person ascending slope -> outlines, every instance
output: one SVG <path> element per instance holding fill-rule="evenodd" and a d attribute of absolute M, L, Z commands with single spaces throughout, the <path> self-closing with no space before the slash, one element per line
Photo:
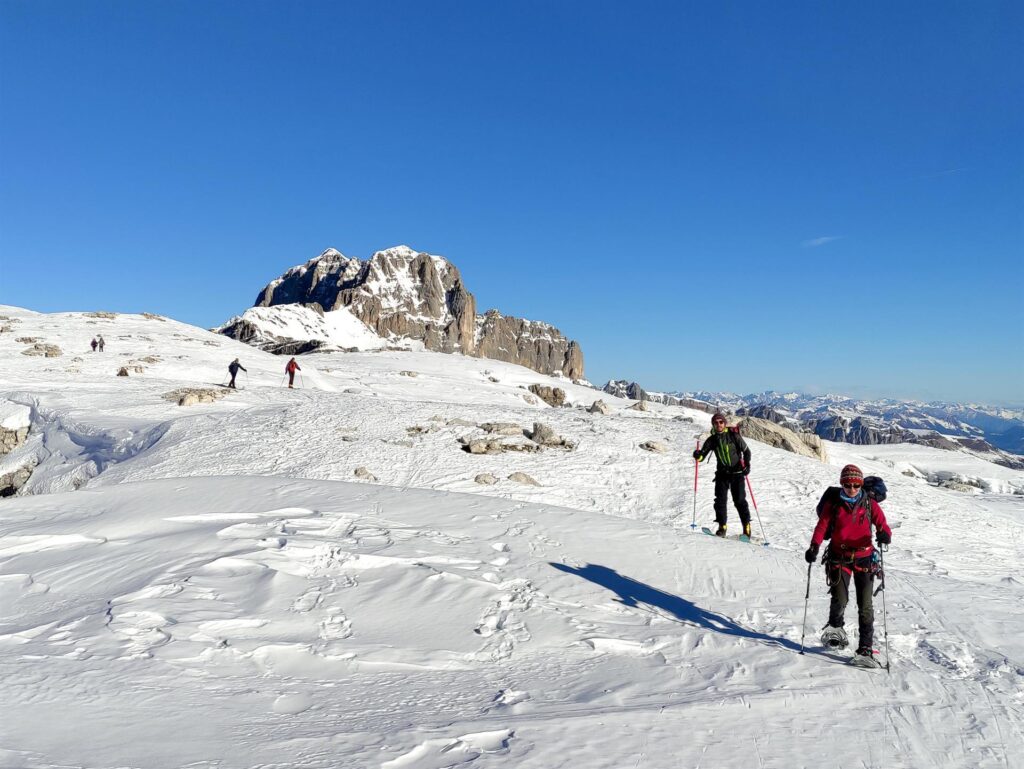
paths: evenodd
<path fill-rule="evenodd" d="M 871 540 L 873 524 L 879 546 L 891 543 L 892 533 L 881 507 L 863 489 L 864 477 L 860 469 L 853 464 L 843 467 L 840 477 L 841 490 L 838 495 L 825 495 L 819 505 L 819 515 L 805 559 L 809 563 L 815 563 L 820 545 L 828 534 L 832 534 L 825 561 L 827 582 L 832 596 L 828 623 L 820 637 L 823 645 L 841 649 L 847 647 L 848 641 L 844 626 L 844 613 L 848 602 L 851 577 L 855 587 L 858 606 L 859 628 L 858 648 L 853 662 L 863 667 L 879 667 L 873 655 L 874 614 L 872 600 L 872 588 L 878 565 Z"/>
<path fill-rule="evenodd" d="M 236 358 L 228 365 L 228 370 L 230 374 L 230 381 L 227 387 L 236 388 L 235 380 L 239 370 L 243 371 L 247 373 L 247 371 L 240 363 L 238 358 Z"/>
<path fill-rule="evenodd" d="M 292 357 L 286 365 L 286 373 L 288 374 L 289 380 L 288 387 L 293 388 L 294 379 L 296 371 L 300 371 L 301 369 L 298 365 L 294 357 Z"/>
<path fill-rule="evenodd" d="M 699 463 L 713 451 L 718 461 L 715 476 L 715 494 L 714 509 L 718 528 L 715 534 L 725 538 L 727 529 L 727 496 L 730 492 L 741 521 L 744 536 L 750 537 L 751 532 L 749 507 L 744 486 L 744 476 L 749 474 L 750 468 L 751 451 L 742 437 L 736 432 L 727 429 L 725 415 L 716 412 L 712 418 L 712 433 L 699 450 L 694 451 L 693 456 Z"/>

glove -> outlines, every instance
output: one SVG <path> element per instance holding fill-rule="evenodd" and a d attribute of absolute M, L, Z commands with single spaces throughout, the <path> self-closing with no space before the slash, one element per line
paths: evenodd
<path fill-rule="evenodd" d="M 812 544 L 805 553 L 805 559 L 809 564 L 813 564 L 817 558 L 819 547 Z"/>
<path fill-rule="evenodd" d="M 702 455 L 700 450 L 695 450 L 693 453 L 693 458 L 699 462 L 702 460 Z"/>
<path fill-rule="evenodd" d="M 877 530 L 876 537 L 878 544 L 883 545 L 887 545 L 891 543 L 891 534 L 881 530 Z"/>
<path fill-rule="evenodd" d="M 749 463 L 743 467 L 743 471 L 742 471 L 744 476 L 748 476 L 750 473 L 750 468 L 751 470 Z"/>

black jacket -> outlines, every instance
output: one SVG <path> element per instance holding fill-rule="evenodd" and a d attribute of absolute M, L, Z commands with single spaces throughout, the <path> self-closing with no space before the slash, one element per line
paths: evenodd
<path fill-rule="evenodd" d="M 717 470 L 733 473 L 741 472 L 744 466 L 749 466 L 751 458 L 751 451 L 742 436 L 735 432 L 728 430 L 720 433 L 713 433 L 705 442 L 700 451 L 702 460 L 714 451 L 717 461 Z"/>

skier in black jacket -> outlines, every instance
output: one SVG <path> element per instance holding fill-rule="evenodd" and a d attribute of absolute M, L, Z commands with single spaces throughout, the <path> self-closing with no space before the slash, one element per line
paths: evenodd
<path fill-rule="evenodd" d="M 699 463 L 713 451 L 717 459 L 717 466 L 715 476 L 715 498 L 714 507 L 718 528 L 715 535 L 722 537 L 726 537 L 727 523 L 727 494 L 731 492 L 733 502 L 739 514 L 744 534 L 749 537 L 751 533 L 750 512 L 744 485 L 745 476 L 750 472 L 751 451 L 739 433 L 727 429 L 725 415 L 716 412 L 712 417 L 712 433 L 700 449 L 694 451 L 693 456 Z"/>
<path fill-rule="evenodd" d="M 235 379 L 239 370 L 243 371 L 247 373 L 247 371 L 240 363 L 238 357 L 229 364 L 228 368 L 230 375 L 230 381 L 227 387 L 236 388 Z"/>

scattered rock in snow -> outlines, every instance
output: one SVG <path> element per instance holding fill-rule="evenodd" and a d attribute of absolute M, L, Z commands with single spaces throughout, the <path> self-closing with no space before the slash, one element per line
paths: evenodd
<path fill-rule="evenodd" d="M 683 416 L 678 414 L 677 416 L 673 417 L 673 421 L 677 421 L 687 423 L 693 423 L 694 421 L 692 417 Z"/>
<path fill-rule="evenodd" d="M 207 346 L 213 346 L 217 347 L 221 346 L 220 342 L 212 340 L 205 340 L 204 339 L 203 344 Z"/>
<path fill-rule="evenodd" d="M 166 322 L 166 318 L 162 316 L 155 314 L 147 312 L 143 312 L 142 316 L 150 320 L 156 320 Z"/>
<path fill-rule="evenodd" d="M 628 410 L 633 410 L 643 412 L 649 411 L 646 401 L 641 400 L 636 403 L 628 408 Z"/>
<path fill-rule="evenodd" d="M 38 337 L 19 337 L 14 340 L 17 342 L 27 344 L 34 344 L 42 340 Z"/>
<path fill-rule="evenodd" d="M 499 479 L 491 473 L 480 473 L 473 479 L 476 483 L 484 485 L 493 485 L 497 483 Z"/>
<path fill-rule="evenodd" d="M 97 311 L 93 312 L 82 313 L 84 317 L 94 318 L 113 319 L 118 318 L 118 313 L 106 311 Z"/>
<path fill-rule="evenodd" d="M 18 491 L 29 479 L 34 469 L 38 462 L 38 458 L 34 454 L 30 454 L 24 457 L 20 466 L 6 473 L 0 474 L 0 497 L 7 497 L 15 495 Z"/>
<path fill-rule="evenodd" d="M 229 393 L 229 389 L 197 388 L 179 388 L 179 389 L 166 393 L 162 397 L 166 400 L 176 403 L 180 406 L 190 406 L 202 403 L 211 403 L 225 396 Z"/>
<path fill-rule="evenodd" d="M 553 407 L 558 407 L 564 405 L 566 394 L 561 388 L 548 386 L 537 384 L 531 384 L 528 389 L 532 393 L 548 404 Z"/>
<path fill-rule="evenodd" d="M 599 399 L 593 402 L 593 404 L 586 410 L 590 413 L 597 413 L 605 415 L 611 413 L 611 409 L 604 401 Z"/>
<path fill-rule="evenodd" d="M 467 420 L 459 418 L 455 418 L 448 420 L 446 424 L 450 426 L 478 427 L 477 423 Z"/>
<path fill-rule="evenodd" d="M 538 401 L 536 397 L 530 394 L 524 393 L 522 396 L 525 402 L 530 405 L 536 405 Z"/>
<path fill-rule="evenodd" d="M 57 357 L 63 354 L 60 348 L 55 345 L 40 343 L 35 343 L 31 348 L 22 351 L 22 355 L 34 356 L 53 357 Z"/>
<path fill-rule="evenodd" d="M 669 447 L 665 444 L 659 441 L 650 440 L 640 444 L 639 443 L 639 448 L 648 451 L 656 453 L 666 453 L 669 451 Z"/>
<path fill-rule="evenodd" d="M 127 367 L 121 367 L 117 372 L 116 376 L 123 377 L 128 377 L 129 373 Z"/>
<path fill-rule="evenodd" d="M 407 434 L 411 436 L 421 435 L 435 432 L 440 428 L 436 425 L 425 426 L 415 425 L 406 428 Z"/>
<path fill-rule="evenodd" d="M 497 454 L 505 452 L 518 452 L 533 453 L 542 450 L 539 445 L 524 440 L 520 441 L 504 441 L 492 438 L 471 438 L 465 436 L 458 441 L 463 444 L 463 450 L 472 454 Z"/>
<path fill-rule="evenodd" d="M 154 364 L 160 362 L 161 359 L 157 356 L 153 355 L 150 355 L 139 359 L 140 362 L 150 364 Z"/>
<path fill-rule="evenodd" d="M 404 376 L 415 378 L 419 376 L 417 372 L 409 370 L 404 370 L 399 372 L 399 375 Z"/>
<path fill-rule="evenodd" d="M 523 429 L 518 424 L 507 422 L 488 422 L 480 425 L 480 429 L 488 433 L 504 436 L 518 436 L 523 434 Z"/>
<path fill-rule="evenodd" d="M 355 469 L 354 474 L 357 478 L 363 479 L 371 481 L 376 481 L 379 479 L 374 475 L 364 466 L 361 466 Z"/>
<path fill-rule="evenodd" d="M 533 426 L 533 432 L 527 432 L 527 437 L 534 442 L 542 446 L 563 448 L 571 450 L 575 448 L 575 444 L 556 434 L 548 425 L 536 421 Z"/>
<path fill-rule="evenodd" d="M 488 376 L 488 380 L 493 383 L 499 383 L 499 379 L 493 376 Z"/>
<path fill-rule="evenodd" d="M 537 481 L 527 474 L 520 472 L 514 472 L 508 476 L 508 480 L 514 481 L 523 484 L 538 486 L 542 486 Z"/>

